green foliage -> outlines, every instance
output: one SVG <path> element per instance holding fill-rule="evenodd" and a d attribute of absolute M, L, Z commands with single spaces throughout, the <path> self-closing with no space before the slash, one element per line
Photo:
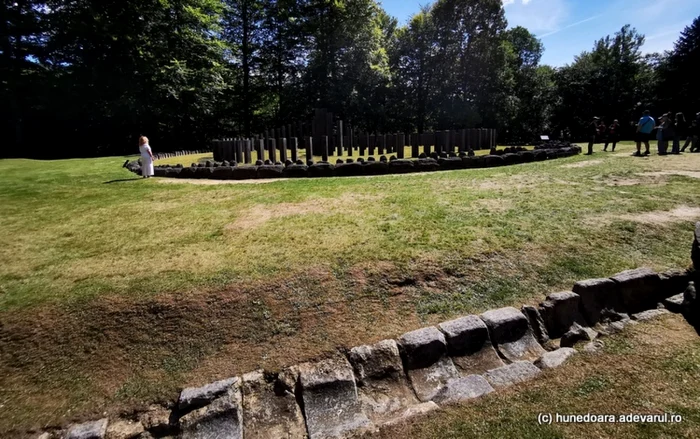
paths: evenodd
<path fill-rule="evenodd" d="M 0 27 L 0 98 L 9 104 L 0 109 L 0 128 L 11 135 L 7 155 L 60 156 L 119 154 L 134 151 L 136 136 L 147 134 L 157 150 L 203 148 L 211 137 L 249 135 L 310 118 L 314 108 L 326 108 L 356 128 L 384 132 L 415 132 L 485 126 L 499 129 L 499 141 L 529 144 L 541 134 L 557 135 L 566 127 L 579 139 L 592 115 L 618 120 L 631 136 L 631 124 L 643 109 L 698 111 L 698 84 L 693 75 L 698 61 L 699 19 L 685 30 L 672 53 L 640 55 L 644 37 L 627 24 L 619 32 L 596 41 L 591 51 L 580 54 L 573 63 L 557 70 L 540 64 L 543 44 L 524 27 L 507 28 L 501 0 L 439 0 L 425 6 L 404 27 L 386 13 L 377 0 L 159 0 L 98 2 L 94 0 L 2 0 Z"/>

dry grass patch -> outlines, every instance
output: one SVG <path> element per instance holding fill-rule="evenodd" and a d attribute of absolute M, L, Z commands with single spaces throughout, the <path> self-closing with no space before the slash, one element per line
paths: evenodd
<path fill-rule="evenodd" d="M 576 163 L 569 164 L 561 166 L 561 168 L 569 169 L 574 168 L 581 168 L 593 166 L 600 164 L 601 164 L 605 161 L 602 160 L 591 160 L 587 161 L 584 161 Z"/>
<path fill-rule="evenodd" d="M 246 230 L 253 229 L 271 220 L 281 218 L 300 215 L 319 214 L 337 214 L 339 213 L 350 214 L 357 208 L 359 204 L 367 202 L 375 202 L 382 199 L 384 196 L 374 195 L 363 195 L 347 193 L 339 197 L 333 198 L 308 200 L 302 203 L 293 203 L 259 204 L 244 210 L 238 216 L 235 221 L 225 226 L 225 230 Z"/>
<path fill-rule="evenodd" d="M 591 225 L 606 226 L 617 220 L 631 221 L 639 223 L 656 225 L 667 224 L 671 224 L 700 219 L 700 207 L 693 207 L 685 205 L 681 205 L 671 210 L 645 212 L 641 213 L 613 215 L 614 214 L 605 214 L 587 217 L 584 221 L 587 224 Z"/>

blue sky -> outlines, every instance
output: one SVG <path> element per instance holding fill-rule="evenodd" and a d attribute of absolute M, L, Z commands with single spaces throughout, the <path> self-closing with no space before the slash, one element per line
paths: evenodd
<path fill-rule="evenodd" d="M 559 66 L 571 63 L 576 55 L 593 47 L 594 41 L 606 35 L 616 33 L 624 24 L 630 24 L 647 37 L 643 52 L 648 53 L 672 49 L 674 43 L 685 26 L 691 24 L 694 18 L 700 15 L 700 0 L 657 0 L 653 1 L 623 0 L 503 0 L 507 19 L 510 27 L 519 25 L 527 28 L 541 39 L 545 47 L 542 63 Z M 388 13 L 398 18 L 400 23 L 405 24 L 411 16 L 420 10 L 420 6 L 432 3 L 426 0 L 380 0 L 383 6 Z"/>

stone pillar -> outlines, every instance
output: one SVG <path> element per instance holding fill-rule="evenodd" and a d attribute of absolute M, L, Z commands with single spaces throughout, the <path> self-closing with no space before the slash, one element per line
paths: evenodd
<path fill-rule="evenodd" d="M 284 137 L 281 140 L 280 149 L 280 153 L 281 163 L 285 163 L 287 159 L 287 139 L 288 138 Z"/>
<path fill-rule="evenodd" d="M 252 143 L 250 139 L 247 139 L 243 142 L 245 142 L 244 147 L 244 160 L 246 164 L 250 164 L 251 162 L 251 143 Z"/>
<path fill-rule="evenodd" d="M 236 149 L 236 162 L 239 163 L 243 163 L 244 159 L 243 154 L 243 140 L 239 138 L 235 141 Z"/>
<path fill-rule="evenodd" d="M 385 152 L 386 140 L 386 136 L 382 134 L 378 136 L 378 141 L 379 139 L 378 146 L 378 153 L 379 155 L 383 155 Z"/>
<path fill-rule="evenodd" d="M 416 158 L 420 155 L 419 149 L 421 134 L 415 133 L 411 134 L 410 135 L 410 142 L 412 149 L 411 154 L 412 158 Z"/>
<path fill-rule="evenodd" d="M 298 140 L 296 137 L 292 137 L 294 138 L 291 138 L 291 161 L 295 163 L 298 159 Z"/>
<path fill-rule="evenodd" d="M 306 160 L 306 161 L 313 160 L 313 137 L 308 135 L 305 139 Z"/>
<path fill-rule="evenodd" d="M 398 135 L 397 151 L 397 158 L 402 159 L 404 158 L 405 140 L 406 138 L 404 133 Z"/>
<path fill-rule="evenodd" d="M 273 165 L 276 161 L 276 151 L 277 153 L 276 146 L 276 140 L 272 138 L 268 140 L 268 151 L 269 159 L 272 163 Z"/>
<path fill-rule="evenodd" d="M 329 143 L 329 139 L 328 136 L 322 136 L 322 161 L 327 162 L 328 160 Z"/>
<path fill-rule="evenodd" d="M 377 136 L 375 135 L 373 135 L 368 137 L 369 138 L 369 142 L 368 149 L 369 150 L 368 155 L 373 157 L 374 153 L 377 140 Z"/>
<path fill-rule="evenodd" d="M 264 163 L 265 157 L 264 159 L 265 141 L 264 139 L 260 139 L 255 142 L 257 142 L 256 147 L 257 145 L 257 160 L 262 160 Z"/>
<path fill-rule="evenodd" d="M 338 137 L 339 141 L 337 146 L 338 148 L 338 156 L 342 156 L 343 155 L 344 147 L 344 139 L 343 126 L 343 122 L 341 119 L 338 123 Z"/>

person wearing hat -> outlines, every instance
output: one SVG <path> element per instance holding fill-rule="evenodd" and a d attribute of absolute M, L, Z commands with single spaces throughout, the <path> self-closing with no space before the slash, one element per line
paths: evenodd
<path fill-rule="evenodd" d="M 586 155 L 593 155 L 593 146 L 596 140 L 596 136 L 598 135 L 599 131 L 599 123 L 600 117 L 594 116 L 591 122 L 588 127 L 589 134 L 589 138 L 588 151 Z"/>
<path fill-rule="evenodd" d="M 633 156 L 642 156 L 641 149 L 641 144 L 644 143 L 646 149 L 643 155 L 650 155 L 650 148 L 649 141 L 651 138 L 651 134 L 655 127 L 655 120 L 650 115 L 650 110 L 645 110 L 637 125 L 635 138 L 637 149 Z"/>

